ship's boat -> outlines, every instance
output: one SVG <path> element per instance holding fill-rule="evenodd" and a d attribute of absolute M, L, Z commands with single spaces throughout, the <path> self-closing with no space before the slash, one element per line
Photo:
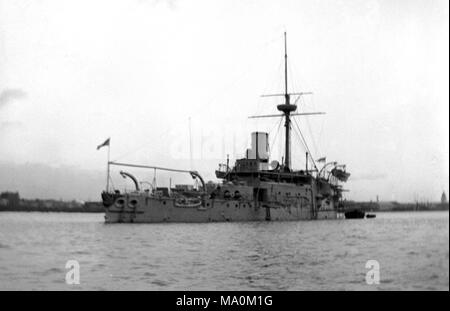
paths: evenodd
<path fill-rule="evenodd" d="M 291 162 L 291 131 L 299 130 L 299 137 L 303 137 L 294 116 L 324 114 L 320 112 L 296 113 L 298 99 L 310 92 L 288 93 L 286 38 L 285 33 L 285 88 L 283 93 L 264 96 L 279 96 L 284 98 L 284 103 L 277 106 L 278 114 L 258 116 L 253 116 L 249 118 L 265 118 L 272 117 L 284 119 L 285 128 L 284 156 L 281 162 L 270 161 L 268 132 L 251 132 L 251 145 L 245 152 L 245 156 L 235 161 L 234 165 L 230 165 L 228 158 L 226 164 L 220 164 L 215 174 L 220 183 L 210 182 L 206 183 L 198 172 L 190 170 L 183 170 L 145 165 L 108 161 L 107 189 L 102 194 L 103 204 L 105 208 L 105 221 L 109 223 L 126 222 L 152 223 L 157 222 L 203 222 L 248 221 L 302 220 L 313 219 L 338 219 L 338 213 L 342 208 L 342 182 L 346 182 L 350 175 L 343 166 L 334 161 L 326 163 L 325 157 L 315 162 L 304 140 L 303 144 L 307 147 L 305 169 L 295 169 Z M 125 192 L 109 189 L 109 169 L 112 165 L 126 167 L 159 170 L 190 174 L 192 178 L 198 181 L 198 187 L 179 186 L 144 190 L 140 189 L 138 180 L 132 173 L 121 171 L 122 177 L 131 179 L 136 187 L 133 191 Z M 344 215 L 355 216 L 360 216 L 359 211 Z M 109 138 L 105 143 L 99 146 L 109 145 Z M 308 167 L 308 163 L 312 163 L 312 167 Z M 318 165 L 323 165 L 319 170 Z"/>
<path fill-rule="evenodd" d="M 340 181 L 345 182 L 347 181 L 350 175 L 349 173 L 344 170 L 336 167 L 331 170 L 331 174 L 335 177 Z"/>
<path fill-rule="evenodd" d="M 377 216 L 374 214 L 368 214 L 367 213 L 366 218 L 374 218 Z"/>
<path fill-rule="evenodd" d="M 358 209 L 356 209 L 349 211 L 345 212 L 345 218 L 348 219 L 361 219 L 365 217 L 365 212 Z"/>

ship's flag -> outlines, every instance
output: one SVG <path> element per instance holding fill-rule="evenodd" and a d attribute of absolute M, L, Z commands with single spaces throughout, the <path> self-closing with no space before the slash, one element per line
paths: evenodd
<path fill-rule="evenodd" d="M 317 159 L 317 162 L 326 162 L 326 157 L 322 157 L 322 158 Z"/>
<path fill-rule="evenodd" d="M 103 147 L 105 146 L 109 146 L 110 144 L 110 138 L 109 138 L 106 140 L 101 144 L 97 146 L 97 150 L 98 150 Z"/>

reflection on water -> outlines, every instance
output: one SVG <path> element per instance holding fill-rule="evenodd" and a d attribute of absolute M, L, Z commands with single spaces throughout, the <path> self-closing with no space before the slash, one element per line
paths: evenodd
<path fill-rule="evenodd" d="M 378 213 L 375 219 L 281 222 L 187 224 L 103 224 L 103 214 L 33 213 L 0 213 L 0 290 L 78 290 L 230 290 L 234 289 L 251 290 L 449 290 L 449 211 L 444 212 Z M 74 259 L 80 263 L 80 285 L 65 285 L 66 261 Z M 380 285 L 367 285 L 365 279 L 367 270 L 364 265 L 372 258 L 380 263 Z"/>

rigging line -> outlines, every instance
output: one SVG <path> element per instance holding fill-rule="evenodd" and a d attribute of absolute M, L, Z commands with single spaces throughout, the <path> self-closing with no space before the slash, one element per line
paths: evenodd
<path fill-rule="evenodd" d="M 280 130 L 281 125 L 283 120 L 283 118 L 280 118 L 280 122 L 278 123 L 278 127 L 273 139 L 271 145 L 270 143 L 269 147 L 271 150 L 272 146 L 274 146 L 276 139 Z"/>
<path fill-rule="evenodd" d="M 309 119 L 307 117 L 306 121 L 308 128 L 312 141 L 314 150 L 320 154 L 322 154 L 322 153 L 321 149 L 314 136 L 313 133 Z M 304 96 L 300 96 L 295 100 L 294 104 L 295 104 L 299 101 L 302 102 L 298 105 L 300 106 L 306 106 L 306 102 L 305 98 L 302 97 Z M 319 138 L 319 142 L 320 144 L 320 139 L 322 135 L 324 120 L 322 120 L 321 126 L 321 130 Z M 314 100 L 314 96 L 312 96 L 311 100 L 313 108 L 313 110 L 316 110 L 316 108 Z M 295 67 L 295 61 L 291 59 L 291 65 Z M 300 82 L 291 78 L 291 81 L 298 82 Z"/>
<path fill-rule="evenodd" d="M 118 160 L 122 159 L 127 156 L 133 153 L 137 153 L 136 152 L 141 150 L 145 148 L 146 147 L 152 143 L 147 143 L 149 144 L 146 144 L 137 148 L 127 152 L 117 157 L 110 161 L 114 162 Z M 154 141 L 153 142 L 154 144 Z"/>
<path fill-rule="evenodd" d="M 317 167 L 312 155 L 312 154 L 308 146 L 300 128 L 295 118 L 294 117 L 294 121 L 297 127 L 299 134 L 300 134 L 303 141 L 304 147 L 306 148 L 316 170 L 318 168 Z M 306 122 L 308 127 L 309 133 L 310 134 L 315 152 L 320 152 L 319 148 L 317 146 L 311 127 L 310 123 L 308 118 L 307 117 Z M 302 95 L 295 99 L 294 105 L 295 104 L 299 101 L 300 101 L 299 107 L 300 106 L 306 106 L 306 102 Z M 288 67 L 289 71 L 290 71 L 291 77 L 293 77 L 292 68 L 290 67 L 295 65 L 295 63 L 292 59 Z M 295 89 L 297 87 L 297 83 L 298 81 L 292 78 L 291 80 L 295 85 L 294 84 Z"/>
<path fill-rule="evenodd" d="M 292 67 L 292 60 L 290 60 L 290 64 L 289 62 L 288 67 L 290 78 L 291 90 L 292 88 L 293 92 L 300 91 L 299 87 L 298 89 L 294 77 L 294 73 Z M 301 97 L 300 95 L 299 97 Z"/>
<path fill-rule="evenodd" d="M 323 141 L 324 141 L 322 137 L 323 137 L 323 133 L 325 120 L 326 119 L 322 118 L 320 129 L 318 137 L 318 142 L 321 149 L 321 151 L 326 150 L 326 145 L 325 147 Z M 313 104 L 315 108 L 315 102 L 313 98 Z M 322 152 L 321 155 L 322 156 L 323 156 Z"/>
<path fill-rule="evenodd" d="M 321 154 L 321 153 L 318 148 L 312 131 L 310 123 L 307 117 L 306 120 L 306 121 L 308 129 L 313 145 L 314 150 L 316 154 Z"/>
<path fill-rule="evenodd" d="M 314 159 L 307 144 L 305 139 L 301 131 L 295 118 L 293 118 L 294 120 L 295 125 L 296 125 L 299 132 L 303 140 L 309 155 L 309 157 L 310 157 L 315 168 L 317 171 L 317 167 Z"/>
<path fill-rule="evenodd" d="M 120 160 L 126 157 L 143 149 L 147 147 L 153 143 L 155 142 L 153 141 L 154 142 L 150 142 L 142 146 L 127 152 L 111 160 L 113 162 Z"/>
<path fill-rule="evenodd" d="M 296 136 L 298 139 L 303 148 L 303 150 L 307 151 L 307 147 L 301 137 L 297 131 L 295 127 L 293 127 L 293 130 L 296 135 Z"/>
<path fill-rule="evenodd" d="M 310 89 L 309 85 L 306 85 L 308 80 L 307 79 L 303 80 L 301 77 L 292 81 L 296 84 L 295 87 L 299 86 L 303 87 L 304 86 L 306 91 L 307 90 Z M 296 66 L 296 59 L 291 59 L 290 64 L 294 69 L 299 67 Z M 301 72 L 303 76 L 305 71 L 299 71 L 297 72 Z"/>
<path fill-rule="evenodd" d="M 309 152 L 308 149 L 308 148 L 305 141 L 302 138 L 300 134 L 299 134 L 297 129 L 293 128 L 294 132 L 296 135 L 302 146 L 304 150 Z"/>
<path fill-rule="evenodd" d="M 323 141 L 322 136 L 323 138 L 324 126 L 324 120 L 321 124 L 321 125 L 319 133 L 319 137 L 318 139 L 320 147 L 321 145 L 320 150 L 320 155 L 321 157 L 324 156 L 323 150 L 327 150 L 327 147 L 322 143 Z"/>
<path fill-rule="evenodd" d="M 296 125 L 301 137 L 302 137 L 303 142 L 305 145 L 306 149 L 308 152 L 309 157 L 310 157 L 312 162 L 313 162 L 314 167 L 317 171 L 317 166 L 313 156 L 310 149 L 309 148 L 305 138 L 303 135 L 302 131 L 301 131 L 299 126 L 298 125 L 297 121 L 294 118 L 295 122 L 295 126 Z"/>
<path fill-rule="evenodd" d="M 322 151 L 324 150 L 323 146 L 322 139 L 323 128 L 325 120 L 324 118 L 321 118 L 320 129 L 319 133 L 317 137 L 316 143 L 317 143 L 318 150 L 320 154 L 320 156 L 324 156 L 323 155 Z M 314 97 L 311 97 L 311 103 L 314 110 L 316 110 L 316 106 L 315 99 Z"/>
<path fill-rule="evenodd" d="M 278 76 L 282 70 L 281 69 L 284 65 L 284 59 L 280 58 L 280 60 L 276 70 L 276 74 L 271 74 L 269 75 L 274 77 L 270 80 L 266 80 L 265 86 L 262 93 L 260 94 L 265 94 L 269 93 L 268 90 L 270 86 L 274 86 L 275 84 L 275 89 L 278 90 L 282 82 L 280 80 Z M 258 96 L 258 103 L 261 103 L 263 99 L 261 96 Z"/>
<path fill-rule="evenodd" d="M 268 132 L 268 136 L 271 137 L 273 132 L 275 129 L 277 125 L 276 121 L 274 124 L 275 126 Z M 270 142 L 271 141 L 267 142 L 269 145 L 269 153 L 270 151 L 270 145 L 271 147 Z"/>
<path fill-rule="evenodd" d="M 304 142 L 301 138 L 301 137 L 297 131 L 297 130 L 294 126 L 292 129 L 297 136 L 297 139 L 298 137 L 300 143 L 305 151 L 307 151 L 307 148 Z"/>
<path fill-rule="evenodd" d="M 273 76 L 272 80 L 266 80 L 265 86 L 263 91 L 262 94 L 265 94 L 269 93 L 267 91 L 271 85 L 272 86 L 275 85 L 275 81 L 279 81 L 278 77 L 278 73 L 282 70 L 279 69 L 282 68 L 284 63 L 284 59 L 280 59 L 280 61 L 277 70 L 276 69 L 277 74 L 270 76 Z M 261 108 L 261 104 L 263 100 L 264 99 L 260 96 L 258 96 L 256 111 L 256 115 L 260 114 L 259 112 Z M 260 120 L 256 120 L 256 126 L 258 126 Z M 279 83 L 276 85 L 276 89 L 278 89 Z"/>
<path fill-rule="evenodd" d="M 296 82 L 297 82 L 293 77 L 294 75 L 291 68 L 289 67 L 291 72 L 290 74 L 292 78 L 291 79 L 293 86 L 293 92 L 301 92 L 302 89 L 299 87 L 298 86 Z M 294 102 L 294 106 L 295 105 L 304 97 L 302 95 L 298 95 Z M 304 103 L 303 104 L 304 106 Z"/>
<path fill-rule="evenodd" d="M 269 135 L 271 135 L 271 134 L 275 128 L 276 128 L 278 123 L 276 122 L 274 122 L 274 124 L 273 128 L 269 131 Z"/>
<path fill-rule="evenodd" d="M 308 118 L 306 118 L 306 122 L 308 127 L 309 134 L 311 137 L 313 145 L 314 150 L 316 153 L 319 152 L 316 142 L 314 138 L 313 132 Z M 294 102 L 295 105 L 299 100 L 300 102 L 299 106 L 306 106 L 306 102 L 303 96 L 298 96 Z M 301 89 L 297 89 L 297 84 L 295 79 L 291 78 L 291 83 L 295 85 L 292 86 L 294 87 L 294 91 L 298 91 Z M 291 76 L 292 78 L 293 76 L 292 70 L 291 66 L 293 66 L 293 62 L 291 60 L 291 64 L 287 65 Z M 299 127 L 300 134 L 303 136 L 301 132 Z M 310 153 L 309 149 L 308 152 Z M 297 125 L 299 128 L 298 124 Z"/>
<path fill-rule="evenodd" d="M 319 152 L 316 142 L 314 138 L 313 132 L 308 118 L 306 118 L 306 122 L 308 127 L 309 133 L 309 134 L 311 137 L 313 145 L 315 152 Z M 299 106 L 306 106 L 306 101 L 304 97 L 302 96 L 298 96 L 295 101 L 294 104 L 295 104 L 300 101 Z"/>
<path fill-rule="evenodd" d="M 308 128 L 309 134 L 311 138 L 313 146 L 315 153 L 317 153 L 322 154 L 317 146 L 315 138 L 313 134 L 312 127 L 311 129 L 311 124 L 308 118 L 306 118 L 306 123 Z M 303 98 L 303 104 L 306 105 L 306 104 Z"/>
<path fill-rule="evenodd" d="M 292 130 L 295 134 L 296 137 L 300 143 L 300 144 L 302 148 L 301 149 L 307 150 L 306 149 L 303 142 L 302 141 L 298 133 L 297 134 L 297 130 L 294 128 L 292 128 Z M 296 159 L 296 157 L 292 158 L 295 159 Z"/>
<path fill-rule="evenodd" d="M 298 91 L 299 93 L 300 89 L 301 88 L 297 88 L 297 81 L 294 77 L 292 66 L 294 66 L 294 63 L 291 58 L 291 62 L 288 65 L 289 75 L 290 73 L 291 78 L 290 80 L 292 89 L 294 92 Z M 310 154 L 309 148 L 307 144 L 297 123 L 296 124 L 298 130 L 298 134 L 294 127 L 293 129 L 296 134 L 304 148 Z M 303 96 L 300 95 L 295 99 L 294 104 L 296 104 L 299 100 L 303 101 L 303 106 L 305 106 L 305 102 L 304 101 Z M 294 120 L 296 122 L 295 117 Z M 314 165 L 315 167 L 315 163 L 313 163 Z"/>
<path fill-rule="evenodd" d="M 113 159 L 110 160 L 113 162 L 122 159 L 127 156 L 131 154 L 141 150 L 155 143 L 155 142 L 154 138 L 152 141 L 147 141 L 149 142 L 145 143 L 139 147 L 126 152 L 118 156 Z M 163 139 L 170 133 L 168 131 L 161 133 L 158 137 L 159 139 Z"/>
<path fill-rule="evenodd" d="M 284 39 L 284 35 L 279 35 L 279 34 L 275 36 L 274 35 L 273 39 L 270 39 L 266 41 L 266 42 L 259 45 L 258 48 L 265 48 L 269 45 L 274 43 L 276 41 Z"/>

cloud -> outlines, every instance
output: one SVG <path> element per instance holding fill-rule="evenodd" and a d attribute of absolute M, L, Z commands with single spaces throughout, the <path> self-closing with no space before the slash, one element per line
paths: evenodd
<path fill-rule="evenodd" d="M 22 99 L 26 97 L 27 95 L 27 93 L 20 89 L 4 89 L 0 94 L 0 108 L 4 107 L 5 106 L 10 102 L 15 99 Z"/>

